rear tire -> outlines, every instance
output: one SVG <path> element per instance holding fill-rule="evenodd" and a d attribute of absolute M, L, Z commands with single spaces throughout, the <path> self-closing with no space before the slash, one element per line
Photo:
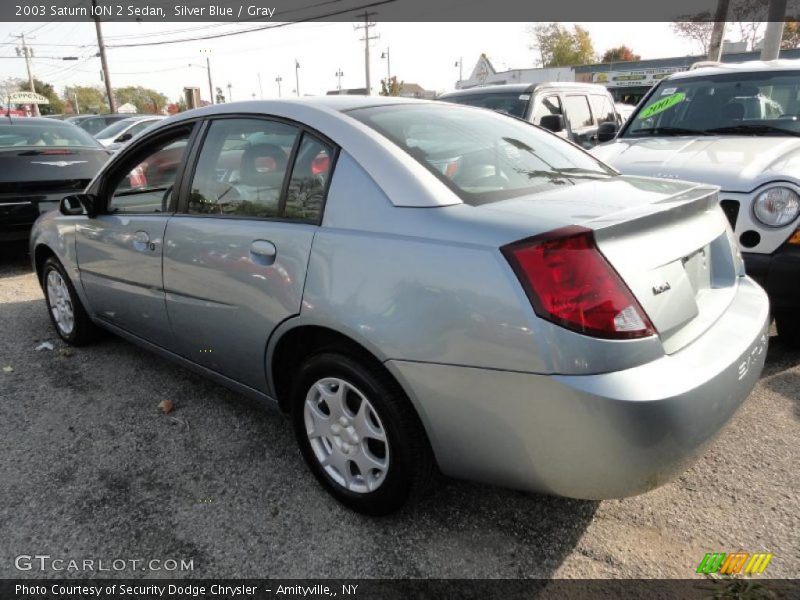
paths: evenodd
<path fill-rule="evenodd" d="M 800 316 L 797 311 L 782 310 L 775 313 L 776 326 L 780 342 L 792 348 L 800 348 Z"/>
<path fill-rule="evenodd" d="M 56 258 L 52 256 L 45 261 L 42 271 L 42 285 L 44 292 L 46 304 L 51 321 L 59 336 L 68 344 L 75 346 L 85 345 L 97 339 L 100 330 L 91 320 L 83 307 L 79 298 L 63 266 Z"/>
<path fill-rule="evenodd" d="M 394 380 L 370 360 L 333 351 L 324 351 L 306 358 L 297 372 L 291 399 L 291 411 L 296 438 L 303 456 L 313 474 L 332 496 L 352 510 L 374 516 L 389 514 L 401 508 L 410 498 L 419 496 L 429 489 L 436 473 L 434 458 L 422 425 L 410 402 Z"/>

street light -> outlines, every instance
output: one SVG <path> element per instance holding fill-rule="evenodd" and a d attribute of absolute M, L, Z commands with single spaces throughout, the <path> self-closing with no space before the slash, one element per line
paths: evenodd
<path fill-rule="evenodd" d="M 232 84 L 229 82 L 228 81 L 227 87 L 229 92 L 228 99 L 231 103 L 232 101 Z"/>
<path fill-rule="evenodd" d="M 277 84 L 278 90 L 278 95 L 280 99 L 281 95 L 281 87 L 282 77 L 279 76 L 275 78 L 275 80 Z"/>
<path fill-rule="evenodd" d="M 341 81 L 344 74 L 340 67 L 335 74 L 338 79 L 337 90 L 341 93 L 342 89 L 342 85 Z"/>
<path fill-rule="evenodd" d="M 296 86 L 296 94 L 299 98 L 300 94 L 299 77 L 299 73 L 300 65 L 296 58 L 295 60 L 295 64 Z"/>
<path fill-rule="evenodd" d="M 459 68 L 459 85 L 461 84 L 460 83 L 463 79 L 463 57 L 461 58 L 455 62 L 454 66 Z"/>
<path fill-rule="evenodd" d="M 387 59 L 387 88 L 390 84 L 391 76 L 390 53 L 390 50 L 387 46 L 387 48 L 381 55 L 381 59 Z"/>

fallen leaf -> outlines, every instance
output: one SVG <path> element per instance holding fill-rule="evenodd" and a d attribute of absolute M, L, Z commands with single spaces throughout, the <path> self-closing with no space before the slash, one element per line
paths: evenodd
<path fill-rule="evenodd" d="M 47 350 L 53 350 L 54 348 L 53 344 L 50 342 L 45 341 L 38 345 L 35 349 L 36 351 Z"/>
<path fill-rule="evenodd" d="M 158 407 L 164 415 L 173 411 L 174 405 L 172 401 L 168 399 L 160 401 Z"/>
<path fill-rule="evenodd" d="M 69 357 L 73 355 L 73 353 L 71 349 L 67 348 L 60 348 L 58 352 L 62 356 Z"/>
<path fill-rule="evenodd" d="M 3 368 L 3 372 L 8 373 L 10 373 L 14 371 L 13 367 L 9 366 L 4 366 Z"/>

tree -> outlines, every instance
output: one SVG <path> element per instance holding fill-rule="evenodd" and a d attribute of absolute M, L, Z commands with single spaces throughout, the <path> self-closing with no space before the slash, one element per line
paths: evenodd
<path fill-rule="evenodd" d="M 47 97 L 49 101 L 49 105 L 40 105 L 39 108 L 42 115 L 57 114 L 63 113 L 64 107 L 64 103 L 55 90 L 53 85 L 42 81 L 34 77 L 34 86 L 37 93 Z M 16 88 L 20 91 L 30 91 L 30 84 L 22 79 Z"/>
<path fill-rule="evenodd" d="M 603 55 L 601 59 L 601 63 L 622 62 L 626 62 L 637 61 L 641 59 L 641 55 L 634 54 L 632 50 L 624 45 L 617 47 L 608 49 Z"/>
<path fill-rule="evenodd" d="M 558 23 L 541 23 L 532 28 L 531 33 L 534 38 L 534 42 L 529 49 L 539 52 L 540 62 L 543 67 L 556 67 L 595 63 L 596 56 L 589 32 L 576 24 L 571 32 Z"/>
<path fill-rule="evenodd" d="M 693 15 L 684 15 L 680 16 L 678 21 L 672 23 L 672 30 L 679 36 L 694 42 L 700 46 L 703 56 L 708 54 L 711 33 L 714 25 L 711 19 L 711 14 L 707 11 Z"/>
<path fill-rule="evenodd" d="M 380 96 L 398 96 L 401 94 L 404 82 L 398 82 L 397 77 L 393 76 L 389 79 L 381 79 L 381 89 Z"/>
<path fill-rule="evenodd" d="M 134 105 L 138 113 L 158 113 L 167 106 L 168 100 L 166 96 L 152 89 L 139 86 L 128 86 L 114 89 L 114 94 L 117 100 L 118 105 L 129 103 Z"/>
<path fill-rule="evenodd" d="M 221 87 L 216 87 L 215 90 L 215 101 L 217 104 L 221 104 L 226 102 L 225 96 L 222 91 Z"/>
<path fill-rule="evenodd" d="M 72 103 L 76 112 L 85 113 L 103 113 L 109 111 L 109 107 L 104 90 L 98 86 L 67 86 L 64 91 L 64 99 Z M 77 99 L 77 107 L 74 105 Z"/>
<path fill-rule="evenodd" d="M 800 22 L 794 18 L 786 18 L 781 44 L 781 49 L 792 49 L 800 46 Z"/>
<path fill-rule="evenodd" d="M 8 96 L 12 93 L 19 90 L 23 82 L 22 79 L 14 77 L 7 77 L 0 82 L 0 104 L 5 105 L 8 99 Z"/>

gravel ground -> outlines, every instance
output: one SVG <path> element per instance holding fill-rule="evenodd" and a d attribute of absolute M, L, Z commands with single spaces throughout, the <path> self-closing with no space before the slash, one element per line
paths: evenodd
<path fill-rule="evenodd" d="M 764 375 L 749 400 L 699 461 L 677 480 L 641 497 L 592 503 L 529 494 L 446 480 L 429 499 L 400 515 L 378 520 L 352 514 L 329 499 L 305 468 L 285 418 L 113 336 L 95 346 L 68 350 L 52 329 L 24 248 L 0 245 L 0 367 L 12 366 L 13 372 L 0 372 L 0 578 L 44 575 L 40 571 L 18 572 L 13 559 L 22 554 L 47 554 L 55 558 L 193 560 L 193 572 L 123 572 L 135 576 L 248 577 L 690 577 L 706 551 L 767 551 L 775 554 L 767 572 L 773 577 L 796 577 L 800 571 L 800 356 L 772 341 Z M 162 416 L 156 406 L 165 398 L 174 401 L 175 411 Z M 55 350 L 34 351 L 41 341 L 52 341 Z"/>

